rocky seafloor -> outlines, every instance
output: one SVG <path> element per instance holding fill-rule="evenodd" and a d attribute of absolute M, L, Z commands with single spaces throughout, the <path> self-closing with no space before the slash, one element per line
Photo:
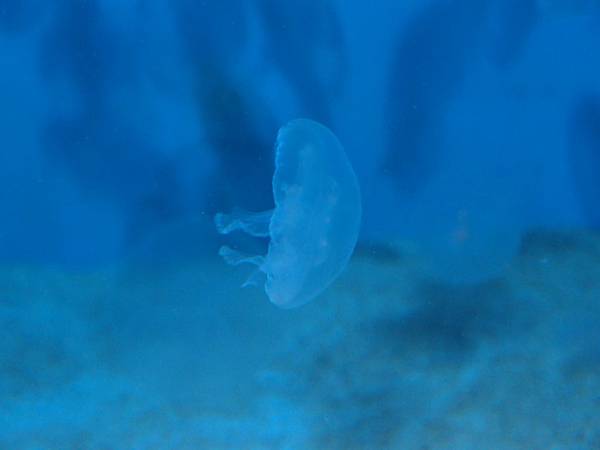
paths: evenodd
<path fill-rule="evenodd" d="M 0 449 L 447 449 L 600 449 L 600 235 L 586 232 L 555 232 L 539 230 L 524 235 L 520 251 L 502 277 L 472 286 L 447 285 L 424 276 L 414 255 L 398 246 L 362 245 L 341 277 L 319 299 L 295 310 L 279 310 L 269 303 L 259 289 L 239 289 L 245 273 L 214 260 L 143 269 L 130 265 L 93 273 L 68 273 L 51 268 L 5 267 L 0 273 Z"/>

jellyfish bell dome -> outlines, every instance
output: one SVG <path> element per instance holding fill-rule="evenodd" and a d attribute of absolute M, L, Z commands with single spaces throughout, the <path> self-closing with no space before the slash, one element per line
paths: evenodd
<path fill-rule="evenodd" d="M 337 137 L 325 126 L 307 119 L 296 119 L 282 127 L 278 134 L 275 150 L 275 169 L 273 180 L 274 210 L 256 213 L 245 212 L 239 209 L 230 214 L 219 213 L 215 217 L 215 223 L 218 231 L 224 235 L 238 229 L 254 236 L 270 238 L 267 255 L 245 255 L 226 246 L 221 248 L 219 252 L 227 262 L 234 265 L 248 263 L 256 265 L 259 273 L 265 274 L 264 288 L 271 302 L 283 308 L 290 308 L 302 305 L 319 295 L 344 269 L 355 247 L 360 226 L 361 214 L 360 190 L 355 174 Z M 256 277 L 247 282 L 252 283 Z"/>

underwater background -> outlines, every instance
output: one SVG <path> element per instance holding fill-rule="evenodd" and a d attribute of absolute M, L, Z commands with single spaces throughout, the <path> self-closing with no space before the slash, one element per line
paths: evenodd
<path fill-rule="evenodd" d="M 600 449 L 600 1 L 593 0 L 381 0 L 368 3 L 337 0 L 0 0 L 0 449 L 350 449 Z M 315 299 L 295 309 L 282 309 L 270 302 L 261 285 L 242 288 L 250 269 L 229 266 L 218 256 L 221 244 L 265 255 L 269 239 L 216 233 L 214 214 L 240 207 L 251 212 L 273 209 L 274 146 L 279 128 L 299 117 L 323 123 L 338 137 L 357 176 L 362 202 L 361 228 L 352 258 L 336 280 Z"/>

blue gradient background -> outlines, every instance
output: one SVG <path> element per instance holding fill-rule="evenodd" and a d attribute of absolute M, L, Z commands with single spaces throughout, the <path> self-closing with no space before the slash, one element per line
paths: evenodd
<path fill-rule="evenodd" d="M 259 350 L 279 334 L 283 323 L 292 328 L 317 319 L 322 312 L 317 298 L 303 313 L 275 313 L 259 291 L 237 290 L 237 274 L 215 258 L 223 239 L 215 232 L 211 217 L 218 211 L 229 211 L 235 205 L 258 212 L 272 207 L 273 145 L 280 126 L 299 116 L 325 123 L 337 135 L 357 173 L 363 196 L 363 219 L 357 253 L 394 259 L 398 246 L 423 255 L 431 269 L 427 276 L 445 286 L 410 294 L 399 286 L 392 298 L 433 298 L 458 295 L 454 289 L 478 296 L 480 283 L 496 283 L 523 249 L 523 238 L 534 229 L 550 233 L 595 233 L 600 228 L 600 4 L 594 0 L 383 0 L 369 4 L 334 0 L 0 0 L 0 265 L 4 268 L 1 307 L 5 346 L 0 349 L 0 364 L 24 349 L 40 349 L 37 322 L 51 327 L 68 366 L 82 355 L 121 345 L 128 347 L 119 360 L 135 361 L 136 370 L 143 371 L 151 357 L 136 349 L 164 342 L 158 354 L 169 355 L 172 370 L 164 379 L 177 380 L 189 390 L 199 360 L 211 359 L 213 380 L 221 377 L 236 386 L 251 370 Z M 0 429 L 0 448 L 188 448 L 175 440 L 127 442 L 109 432 L 93 444 L 73 447 L 72 435 L 47 436 L 34 426 L 43 396 L 31 387 L 25 389 L 32 403 L 3 415 L 4 432 Z M 411 332 L 441 328 L 469 313 L 481 318 L 482 312 L 452 301 L 441 310 L 442 318 L 427 310 L 410 317 L 417 322 L 379 322 L 385 339 L 410 341 Z M 582 342 L 592 342 L 593 359 L 599 345 L 595 312 L 587 326 L 574 319 L 559 334 L 578 349 Z M 190 444 L 189 448 L 314 448 L 307 441 L 270 441 L 245 446 L 215 437 L 220 444 Z M 22 359 L 42 387 L 52 375 L 49 359 Z M 364 269 L 360 274 L 385 293 L 387 269 Z M 71 323 L 62 306 L 86 304 L 95 313 Z M 356 448 L 416 448 L 365 437 Z M 218 396 L 232 386 L 207 382 L 195 387 L 202 394 Z M 50 418 L 63 417 L 63 426 L 76 408 L 68 404 L 46 413 Z M 266 243 L 238 237 L 234 243 L 259 254 Z M 29 446 L 27 420 L 40 434 L 40 447 Z M 153 392 L 168 396 L 178 383 L 157 382 Z M 11 370 L 0 371 L 13 405 L 27 405 L 9 393 Z M 337 311 L 345 309 L 342 293 L 325 302 Z M 215 355 L 239 351 L 240 367 Z M 453 345 L 460 338 L 451 331 L 433 338 Z M 345 448 L 345 441 L 328 441 L 321 448 Z M 195 277 L 180 269 L 202 262 Z M 64 283 L 65 299 L 48 285 Z M 481 327 L 496 330 L 493 313 Z M 135 299 L 120 296 L 150 286 Z M 543 247 L 537 261 L 554 260 Z M 105 367 L 101 355 L 86 367 Z M 577 268 L 555 273 L 569 280 Z M 590 310 L 597 311 L 599 300 L 592 294 Z M 410 259 L 399 258 L 401 267 L 410 267 Z M 285 417 L 285 402 L 274 416 Z M 483 263 L 469 264 L 472 254 Z M 516 304 L 518 312 L 531 306 Z M 590 267 L 597 274 L 597 259 Z"/>

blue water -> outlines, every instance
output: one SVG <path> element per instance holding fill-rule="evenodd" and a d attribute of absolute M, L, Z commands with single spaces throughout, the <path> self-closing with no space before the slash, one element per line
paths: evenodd
<path fill-rule="evenodd" d="M 600 165 L 600 3 L 594 0 L 382 0 L 373 4 L 335 0 L 216 0 L 200 1 L 0 0 L 0 449 L 600 449 Z M 269 240 L 240 234 L 218 236 L 213 221 L 215 213 L 239 207 L 249 211 L 273 210 L 274 141 L 281 126 L 300 117 L 322 123 L 337 136 L 361 186 L 362 216 L 357 245 L 345 270 L 313 301 L 289 311 L 271 305 L 262 286 L 241 288 L 248 271 L 227 266 L 217 254 L 223 243 L 252 255 L 266 255 Z M 317 245 L 312 239 L 292 253 L 304 272 L 319 273 L 306 250 Z M 312 229 L 316 216 L 308 205 L 299 228 Z"/>

